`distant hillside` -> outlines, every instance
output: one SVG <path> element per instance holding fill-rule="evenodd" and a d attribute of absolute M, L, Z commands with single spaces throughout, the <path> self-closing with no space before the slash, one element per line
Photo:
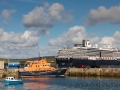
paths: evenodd
<path fill-rule="evenodd" d="M 55 56 L 44 56 L 43 58 L 44 58 L 48 59 L 47 60 L 47 61 L 54 60 L 55 60 Z M 35 58 L 28 58 L 30 61 L 30 59 L 33 60 L 38 60 L 38 57 L 33 57 Z M 41 57 L 39 58 L 42 58 L 43 57 Z"/>
<path fill-rule="evenodd" d="M 19 63 L 23 64 L 27 61 L 29 60 L 33 61 L 34 60 L 38 60 L 38 57 L 34 57 L 32 58 L 20 59 L 15 58 L 17 59 L 9 59 L 9 62 L 21 62 Z M 44 56 L 43 58 L 47 58 L 45 59 L 49 62 L 55 62 L 55 56 Z M 8 61 L 8 59 L 4 58 L 0 58 L 0 60 L 4 60 L 6 64 Z M 41 58 L 43 57 L 39 57 Z"/>

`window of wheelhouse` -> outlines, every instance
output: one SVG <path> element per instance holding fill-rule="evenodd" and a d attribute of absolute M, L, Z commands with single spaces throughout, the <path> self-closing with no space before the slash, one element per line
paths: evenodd
<path fill-rule="evenodd" d="M 30 66 L 30 62 L 27 62 L 25 65 L 25 67 L 29 67 Z"/>
<path fill-rule="evenodd" d="M 39 65 L 36 65 L 36 67 L 39 67 Z"/>

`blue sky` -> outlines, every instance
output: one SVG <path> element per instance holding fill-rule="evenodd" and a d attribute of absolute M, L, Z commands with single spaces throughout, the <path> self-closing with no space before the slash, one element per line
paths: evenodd
<path fill-rule="evenodd" d="M 39 51 L 40 51 L 42 56 L 46 56 L 57 55 L 58 50 L 63 48 L 66 47 L 70 47 L 74 44 L 76 43 L 80 43 L 84 39 L 88 39 L 91 41 L 92 45 L 97 44 L 102 47 L 104 46 L 102 45 L 111 45 L 111 46 L 119 48 L 120 40 L 119 42 L 120 36 L 120 5 L 120 1 L 118 0 L 109 0 L 111 1 L 105 0 L 1 0 L 0 3 L 0 47 L 0 57 L 3 57 L 8 58 L 8 56 L 11 58 L 22 58 L 35 57 L 37 56 Z"/>

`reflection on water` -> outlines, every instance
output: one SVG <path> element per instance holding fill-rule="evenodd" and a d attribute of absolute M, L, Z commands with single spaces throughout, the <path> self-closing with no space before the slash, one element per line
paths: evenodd
<path fill-rule="evenodd" d="M 70 90 L 105 90 L 107 89 L 112 90 L 116 89 L 114 90 L 119 90 L 120 86 L 120 83 L 119 78 L 107 78 L 103 77 L 105 78 L 98 77 L 94 78 L 94 77 L 89 78 L 81 77 L 83 78 L 73 77 L 69 77 L 65 78 L 26 78 L 27 81 L 29 81 L 25 83 L 24 86 L 25 87 L 27 87 L 24 89 L 39 90 L 57 90 L 55 89 L 59 90 L 63 89 Z"/>
<path fill-rule="evenodd" d="M 1 88 L 3 89 L 0 88 L 0 90 L 24 90 L 23 87 L 23 85 L 21 84 L 16 84 L 14 85 L 3 85 L 5 86 Z"/>
<path fill-rule="evenodd" d="M 0 84 L 0 90 L 64 90 L 62 89 L 69 90 L 120 90 L 120 78 L 115 78 L 107 77 L 109 78 L 97 77 L 90 77 L 92 78 L 88 77 L 63 77 L 65 78 L 58 77 L 60 78 L 52 77 L 36 77 L 34 78 L 23 78 L 24 82 L 23 84 L 17 85 L 8 85 L 6 87 L 2 81 L 1 79 Z"/>
<path fill-rule="evenodd" d="M 50 80 L 50 78 L 26 78 L 26 82 L 27 81 L 24 85 L 25 89 L 38 90 L 45 90 L 50 87 L 48 86 L 50 85 L 47 85 L 44 83 Z M 29 84 L 29 82 L 30 82 L 30 83 Z"/>
<path fill-rule="evenodd" d="M 15 85 L 5 85 L 6 88 L 4 89 L 11 90 L 15 90 Z"/>

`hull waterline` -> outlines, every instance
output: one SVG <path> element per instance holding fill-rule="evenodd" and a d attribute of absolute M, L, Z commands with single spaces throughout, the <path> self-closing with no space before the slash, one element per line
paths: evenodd
<path fill-rule="evenodd" d="M 67 69 L 62 69 L 62 70 L 48 71 L 23 71 L 19 72 L 20 76 L 64 76 L 66 72 Z"/>

